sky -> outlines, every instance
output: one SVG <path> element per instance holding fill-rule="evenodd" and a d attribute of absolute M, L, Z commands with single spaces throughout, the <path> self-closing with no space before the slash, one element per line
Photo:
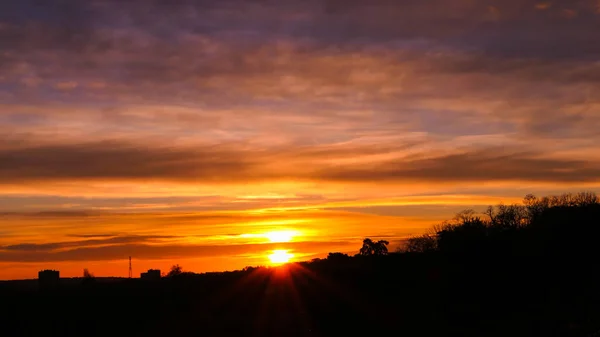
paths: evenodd
<path fill-rule="evenodd" d="M 173 263 L 195 272 L 230 270 L 270 263 L 268 255 L 285 249 L 296 261 L 326 256 L 328 252 L 358 252 L 363 237 L 390 240 L 390 248 L 467 208 L 482 210 L 489 204 L 520 202 L 527 193 L 544 194 L 600 190 L 600 0 L 400 0 L 24 0 L 0 2 L 0 279 L 35 278 L 40 269 L 59 269 L 62 276 L 81 276 L 85 267 L 98 276 L 128 276 L 128 257 L 132 256 L 134 275 L 153 267 L 166 271 Z"/>

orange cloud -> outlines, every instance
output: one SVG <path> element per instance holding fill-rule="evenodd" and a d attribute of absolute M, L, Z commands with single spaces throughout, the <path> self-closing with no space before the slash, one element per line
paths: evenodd
<path fill-rule="evenodd" d="M 540 2 L 542 3 L 537 3 L 535 6 L 536 9 L 541 10 L 545 10 L 551 7 L 552 5 L 552 3 L 548 2 Z"/>
<path fill-rule="evenodd" d="M 549 158 L 543 154 L 491 147 L 458 149 L 449 153 L 422 152 L 402 153 L 419 145 L 410 144 L 406 147 L 373 149 L 369 155 L 359 147 L 287 147 L 283 149 L 274 149 L 246 146 L 242 144 L 198 145 L 194 148 L 144 147 L 140 144 L 117 142 L 97 142 L 85 144 L 62 144 L 0 149 L 0 181 L 7 183 L 16 180 L 23 182 L 82 181 L 110 180 L 117 181 L 168 181 L 204 185 L 231 183 L 246 181 L 265 182 L 274 181 L 331 181 L 362 182 L 366 181 L 427 182 L 524 181 L 565 182 L 594 182 L 600 170 L 600 163 L 592 160 L 561 158 Z M 379 151 L 381 156 L 377 159 L 372 155 Z"/>

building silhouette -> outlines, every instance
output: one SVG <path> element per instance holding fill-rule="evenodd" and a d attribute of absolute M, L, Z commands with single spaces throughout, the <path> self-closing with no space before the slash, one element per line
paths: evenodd
<path fill-rule="evenodd" d="M 150 269 L 146 272 L 141 273 L 140 278 L 143 280 L 157 280 L 161 278 L 161 271 L 157 269 Z"/>
<path fill-rule="evenodd" d="M 38 273 L 38 281 L 41 289 L 42 288 L 50 288 L 58 286 L 58 285 L 60 281 L 60 275 L 59 271 L 53 270 L 43 270 Z"/>

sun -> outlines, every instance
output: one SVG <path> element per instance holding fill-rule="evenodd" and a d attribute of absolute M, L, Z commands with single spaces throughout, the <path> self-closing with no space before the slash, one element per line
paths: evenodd
<path fill-rule="evenodd" d="M 292 241 L 293 237 L 297 235 L 297 232 L 289 230 L 284 230 L 286 231 L 274 231 L 265 233 L 264 236 L 265 237 L 271 242 L 276 243 L 284 242 L 288 242 Z"/>
<path fill-rule="evenodd" d="M 273 253 L 268 256 L 269 260 L 274 264 L 283 264 L 289 262 L 292 257 L 293 259 L 293 254 L 289 254 L 287 250 L 274 250 Z"/>

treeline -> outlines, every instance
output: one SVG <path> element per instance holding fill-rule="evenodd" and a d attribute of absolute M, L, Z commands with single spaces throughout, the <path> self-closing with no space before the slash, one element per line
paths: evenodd
<path fill-rule="evenodd" d="M 490 206 L 482 214 L 471 210 L 466 210 L 457 214 L 453 219 L 436 226 L 428 233 L 408 239 L 405 246 L 399 252 L 416 253 L 429 253 L 436 252 L 454 255 L 459 254 L 490 254 L 532 256 L 548 256 L 578 254 L 594 254 L 599 251 L 598 238 L 600 231 L 600 198 L 593 192 L 584 192 L 576 194 L 569 193 L 539 198 L 530 194 L 525 197 L 522 204 L 517 204 Z"/>

